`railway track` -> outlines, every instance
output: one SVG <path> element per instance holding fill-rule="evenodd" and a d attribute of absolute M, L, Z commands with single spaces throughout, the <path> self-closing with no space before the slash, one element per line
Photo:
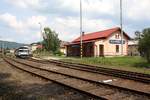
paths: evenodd
<path fill-rule="evenodd" d="M 105 75 L 113 76 L 123 78 L 137 81 L 149 84 L 150 82 L 150 76 L 149 74 L 137 73 L 138 72 L 125 71 L 116 69 L 112 69 L 108 68 L 100 67 L 90 65 L 75 63 L 68 62 L 57 60 L 43 60 L 29 59 L 31 61 L 43 63 L 50 63 L 60 66 L 69 68 L 76 69 L 80 70 L 87 71 L 95 73 L 97 73 Z"/>
<path fill-rule="evenodd" d="M 127 98 L 131 98 L 131 95 L 134 98 L 139 97 L 143 98 L 143 97 L 148 100 L 150 95 L 149 93 L 147 93 L 139 91 L 129 89 L 112 85 L 99 82 L 87 79 L 86 79 L 79 77 L 66 74 L 55 71 L 51 71 L 43 68 L 39 68 L 30 64 L 23 63 L 11 58 L 4 58 L 4 60 L 13 66 L 14 66 L 22 70 L 40 77 L 50 80 L 63 85 L 73 88 L 79 91 L 81 91 L 88 94 L 96 97 L 96 98 L 113 100 L 113 99 L 117 100 L 121 100 L 125 99 L 126 100 Z"/>

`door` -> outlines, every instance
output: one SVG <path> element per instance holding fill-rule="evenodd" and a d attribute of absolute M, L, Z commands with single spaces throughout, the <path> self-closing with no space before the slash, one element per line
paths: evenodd
<path fill-rule="evenodd" d="M 104 45 L 99 45 L 99 56 L 104 56 Z"/>

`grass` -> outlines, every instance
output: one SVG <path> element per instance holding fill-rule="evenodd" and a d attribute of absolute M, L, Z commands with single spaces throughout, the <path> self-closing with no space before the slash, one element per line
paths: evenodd
<path fill-rule="evenodd" d="M 94 57 L 79 59 L 81 58 L 72 58 L 62 59 L 63 61 L 67 61 L 81 63 L 85 64 L 98 65 L 96 66 L 111 68 L 124 70 L 138 72 L 143 73 L 150 74 L 150 66 L 149 62 L 148 64 L 146 60 L 140 57 L 130 57 L 126 56 L 124 57 L 100 57 L 94 58 Z"/>
<path fill-rule="evenodd" d="M 52 53 L 47 51 L 43 51 L 41 52 L 34 52 L 33 55 L 35 57 L 41 57 L 48 56 L 52 56 Z"/>
<path fill-rule="evenodd" d="M 51 54 L 53 53 L 47 52 L 41 52 L 39 53 L 34 53 L 34 57 L 38 57 L 43 58 L 51 57 L 58 58 L 64 61 L 73 62 L 87 64 L 94 65 L 102 67 L 117 69 L 125 70 L 130 71 L 138 72 L 143 73 L 150 74 L 150 63 L 146 63 L 148 62 L 144 59 L 138 56 L 130 57 L 131 56 L 115 57 L 86 57 L 82 59 L 73 57 L 58 56 Z"/>

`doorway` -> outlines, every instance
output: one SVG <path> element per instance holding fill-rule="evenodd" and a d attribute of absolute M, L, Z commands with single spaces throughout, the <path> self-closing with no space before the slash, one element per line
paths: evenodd
<path fill-rule="evenodd" d="M 104 45 L 99 45 L 99 56 L 104 56 Z"/>

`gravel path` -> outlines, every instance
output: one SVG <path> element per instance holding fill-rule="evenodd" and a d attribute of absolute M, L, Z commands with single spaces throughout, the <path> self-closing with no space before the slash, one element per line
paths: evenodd
<path fill-rule="evenodd" d="M 86 95 L 82 94 L 77 91 L 59 85 L 49 81 L 43 80 L 34 76 L 31 76 L 31 75 L 14 68 L 5 63 L 1 58 L 0 60 L 0 100 L 95 100 L 95 99 Z"/>

